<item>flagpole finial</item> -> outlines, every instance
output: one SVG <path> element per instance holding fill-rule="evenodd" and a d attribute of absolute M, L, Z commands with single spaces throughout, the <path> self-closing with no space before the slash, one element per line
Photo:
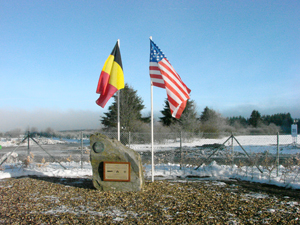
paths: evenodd
<path fill-rule="evenodd" d="M 119 48 L 120 46 L 120 39 L 118 39 L 117 41 L 118 43 Z"/>
<path fill-rule="evenodd" d="M 148 37 L 151 39 L 149 40 L 152 40 L 152 36 Z"/>

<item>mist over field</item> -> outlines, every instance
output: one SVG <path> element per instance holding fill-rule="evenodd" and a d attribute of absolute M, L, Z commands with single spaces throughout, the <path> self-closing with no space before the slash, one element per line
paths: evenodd
<path fill-rule="evenodd" d="M 1 117 L 0 122 L 0 131 L 3 132 L 11 130 L 17 128 L 24 130 L 29 128 L 34 127 L 38 128 L 39 130 L 43 130 L 49 127 L 53 128 L 55 130 L 65 130 L 88 129 L 96 129 L 100 128 L 100 121 L 101 112 L 96 112 L 85 110 L 69 110 L 65 111 L 52 109 L 38 109 L 30 111 L 25 110 L 21 109 L 14 109 L 6 110 L 0 109 L 0 113 Z"/>

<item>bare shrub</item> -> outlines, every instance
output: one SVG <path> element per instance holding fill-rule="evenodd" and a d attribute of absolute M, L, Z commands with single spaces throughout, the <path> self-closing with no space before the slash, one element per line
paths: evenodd
<path fill-rule="evenodd" d="M 37 164 L 37 166 L 41 168 L 41 167 L 45 167 L 49 165 L 50 164 L 46 162 L 45 158 L 42 158 L 41 163 Z"/>
<path fill-rule="evenodd" d="M 292 182 L 296 180 L 300 173 L 300 153 L 297 153 L 297 154 L 291 157 L 290 157 L 284 161 L 283 166 L 284 166 L 284 170 L 282 174 L 284 183 L 288 183 L 286 184 L 288 185 Z"/>
<path fill-rule="evenodd" d="M 270 154 L 269 155 L 269 151 L 265 151 L 263 157 L 263 159 L 261 163 L 264 169 L 266 169 L 268 172 L 269 180 L 271 179 L 271 175 L 272 171 L 276 168 L 276 158 L 274 157 Z"/>
<path fill-rule="evenodd" d="M 32 164 L 34 159 L 34 155 L 31 151 L 30 154 L 31 155 L 29 155 L 24 159 L 22 163 L 25 168 L 28 168 L 30 164 Z"/>

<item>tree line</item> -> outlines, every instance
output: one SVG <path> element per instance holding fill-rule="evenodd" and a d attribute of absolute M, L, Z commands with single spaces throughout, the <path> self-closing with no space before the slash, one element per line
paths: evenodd
<path fill-rule="evenodd" d="M 206 133 L 211 133 L 234 132 L 242 134 L 274 134 L 278 132 L 285 133 L 291 133 L 291 126 L 294 122 L 294 120 L 289 113 L 280 113 L 272 115 L 261 115 L 257 110 L 253 110 L 249 118 L 246 118 L 242 116 L 226 118 L 216 111 L 208 107 L 203 108 L 204 109 L 199 116 L 196 110 L 196 105 L 194 100 L 188 100 L 185 108 L 180 119 L 174 119 L 171 115 L 167 98 L 164 103 L 164 108 L 160 111 L 162 115 L 154 123 L 156 133 L 157 132 L 176 132 L 180 131 L 197 133 L 201 132 Z M 150 116 L 145 116 L 143 117 L 141 112 L 145 107 L 142 98 L 136 94 L 138 92 L 126 83 L 124 89 L 120 89 L 120 125 L 123 132 L 149 132 L 150 120 Z M 108 111 L 101 117 L 100 121 L 103 126 L 104 131 L 117 131 L 117 97 L 115 94 L 113 103 L 109 106 Z"/>

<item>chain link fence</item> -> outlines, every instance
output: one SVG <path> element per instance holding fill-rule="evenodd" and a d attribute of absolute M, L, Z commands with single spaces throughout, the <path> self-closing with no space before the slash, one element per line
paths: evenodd
<path fill-rule="evenodd" d="M 256 166 L 264 173 L 278 172 L 280 165 L 290 169 L 293 166 L 300 166 L 300 147 L 298 139 L 289 135 L 243 135 L 227 133 L 212 134 L 206 133 L 190 133 L 178 132 L 176 133 L 154 133 L 154 139 L 153 152 L 155 165 L 180 165 L 180 168 L 188 168 L 196 170 L 203 165 L 209 165 L 214 162 L 220 165 L 227 165 L 236 166 L 240 168 L 244 166 L 252 167 Z M 24 162 L 29 160 L 42 164 L 48 162 L 89 162 L 90 158 L 90 154 L 89 137 L 91 133 L 78 132 L 76 135 L 77 139 L 58 138 L 47 138 L 33 137 L 29 136 L 22 139 L 10 140 L 11 145 L 4 145 L 0 151 L 0 158 L 5 156 L 5 154 L 14 152 L 18 154 L 17 160 Z M 120 133 L 120 141 L 125 145 L 140 153 L 143 165 L 148 165 L 152 164 L 152 156 L 151 133 Z M 106 136 L 117 139 L 118 135 L 117 132 L 101 132 Z M 1 143 L 10 141 L 2 138 Z"/>

